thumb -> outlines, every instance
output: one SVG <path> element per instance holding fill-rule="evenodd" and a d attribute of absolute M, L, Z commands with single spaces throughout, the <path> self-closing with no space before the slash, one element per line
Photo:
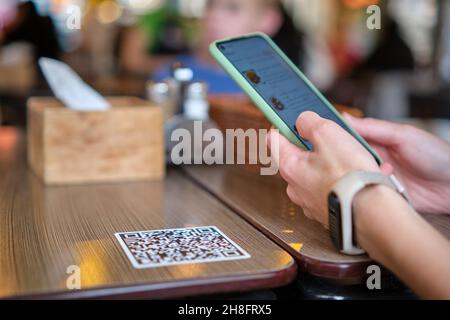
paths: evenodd
<path fill-rule="evenodd" d="M 316 139 L 315 131 L 325 120 L 318 115 L 316 112 L 307 111 L 300 114 L 296 122 L 296 128 L 300 136 L 305 139 L 311 141 L 313 145 L 317 142 Z"/>
<path fill-rule="evenodd" d="M 323 144 L 327 144 L 333 141 L 339 140 L 342 136 L 342 134 L 347 134 L 344 129 L 343 129 L 333 121 L 321 117 L 316 113 L 309 111 L 301 113 L 296 122 L 296 127 L 300 136 L 309 141 L 313 144 L 315 150 L 319 150 Z"/>

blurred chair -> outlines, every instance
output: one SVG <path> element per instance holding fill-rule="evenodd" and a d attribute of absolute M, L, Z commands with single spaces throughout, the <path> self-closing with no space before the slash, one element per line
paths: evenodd
<path fill-rule="evenodd" d="M 25 116 L 25 100 L 36 84 L 38 79 L 36 66 L 35 66 L 32 47 L 28 44 L 22 43 L 14 43 L 0 48 L 0 125 L 7 123 L 23 124 Z"/>
<path fill-rule="evenodd" d="M 36 82 L 36 77 L 37 77 L 35 65 L 33 57 L 33 49 L 29 44 L 23 43 L 16 43 L 0 48 L 0 95 L 2 92 L 10 94 L 23 94 L 29 91 Z"/>

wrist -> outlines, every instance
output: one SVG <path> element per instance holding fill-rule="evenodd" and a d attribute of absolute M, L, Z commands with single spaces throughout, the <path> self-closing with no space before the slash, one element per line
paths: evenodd
<path fill-rule="evenodd" d="M 397 205 L 409 207 L 407 194 L 403 187 L 394 176 L 386 176 L 379 172 L 361 171 L 355 171 L 346 175 L 336 182 L 328 196 L 328 213 L 330 234 L 333 242 L 340 252 L 351 255 L 358 255 L 369 251 L 365 245 L 365 233 L 373 235 L 373 228 L 372 224 L 378 222 L 389 221 L 388 217 L 379 218 L 377 212 L 389 212 L 394 209 Z"/>
<path fill-rule="evenodd" d="M 390 210 L 391 205 L 396 201 L 406 202 L 404 200 L 394 189 L 384 185 L 373 185 L 365 188 L 356 195 L 353 202 L 353 217 L 354 221 L 355 235 L 359 245 L 363 248 L 374 258 L 375 253 L 372 249 L 373 237 L 383 228 L 378 228 L 379 225 L 384 224 L 394 215 L 396 210 Z"/>
<path fill-rule="evenodd" d="M 357 193 L 354 198 L 353 203 L 353 213 L 356 217 L 360 215 L 363 215 L 366 210 L 368 205 L 374 203 L 374 201 L 379 201 L 376 199 L 382 199 L 387 193 L 391 193 L 396 194 L 396 191 L 389 187 L 381 184 L 371 185 L 366 187 Z"/>

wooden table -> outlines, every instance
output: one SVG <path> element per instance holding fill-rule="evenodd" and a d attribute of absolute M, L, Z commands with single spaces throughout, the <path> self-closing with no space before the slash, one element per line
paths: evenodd
<path fill-rule="evenodd" d="M 254 170 L 249 170 L 239 166 L 215 166 L 211 167 L 191 166 L 185 168 L 185 172 L 197 183 L 204 187 L 257 228 L 289 252 L 299 263 L 300 269 L 314 275 L 341 283 L 359 283 L 365 278 L 367 265 L 374 263 L 366 256 L 350 256 L 339 254 L 331 242 L 328 231 L 319 224 L 305 217 L 301 209 L 290 201 L 286 194 L 286 183 L 278 176 L 261 176 Z M 450 216 L 426 215 L 425 218 L 450 239 Z"/>
<path fill-rule="evenodd" d="M 213 197 L 188 180 L 185 176 L 174 170 L 169 170 L 166 180 L 159 182 L 144 182 L 79 186 L 45 187 L 26 167 L 23 134 L 14 129 L 0 127 L 0 298 L 22 297 L 41 298 L 73 298 L 130 297 L 163 298 L 234 291 L 241 291 L 285 285 L 296 277 L 296 264 L 291 256 Z M 216 226 L 251 255 L 251 259 L 172 266 L 146 269 L 134 269 L 113 234 L 119 232 L 210 225 Z M 82 290 L 66 290 L 66 282 L 69 276 L 66 272 L 70 265 L 80 266 Z"/>

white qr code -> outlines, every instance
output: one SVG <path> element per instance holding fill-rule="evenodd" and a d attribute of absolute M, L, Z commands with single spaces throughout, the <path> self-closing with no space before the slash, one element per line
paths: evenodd
<path fill-rule="evenodd" d="M 173 229 L 155 230 L 115 233 L 115 235 L 124 251 L 134 267 L 140 269 L 192 263 L 197 263 L 223 261 L 251 258 L 249 254 L 230 239 L 216 227 L 212 226 L 206 227 L 182 228 Z"/>

